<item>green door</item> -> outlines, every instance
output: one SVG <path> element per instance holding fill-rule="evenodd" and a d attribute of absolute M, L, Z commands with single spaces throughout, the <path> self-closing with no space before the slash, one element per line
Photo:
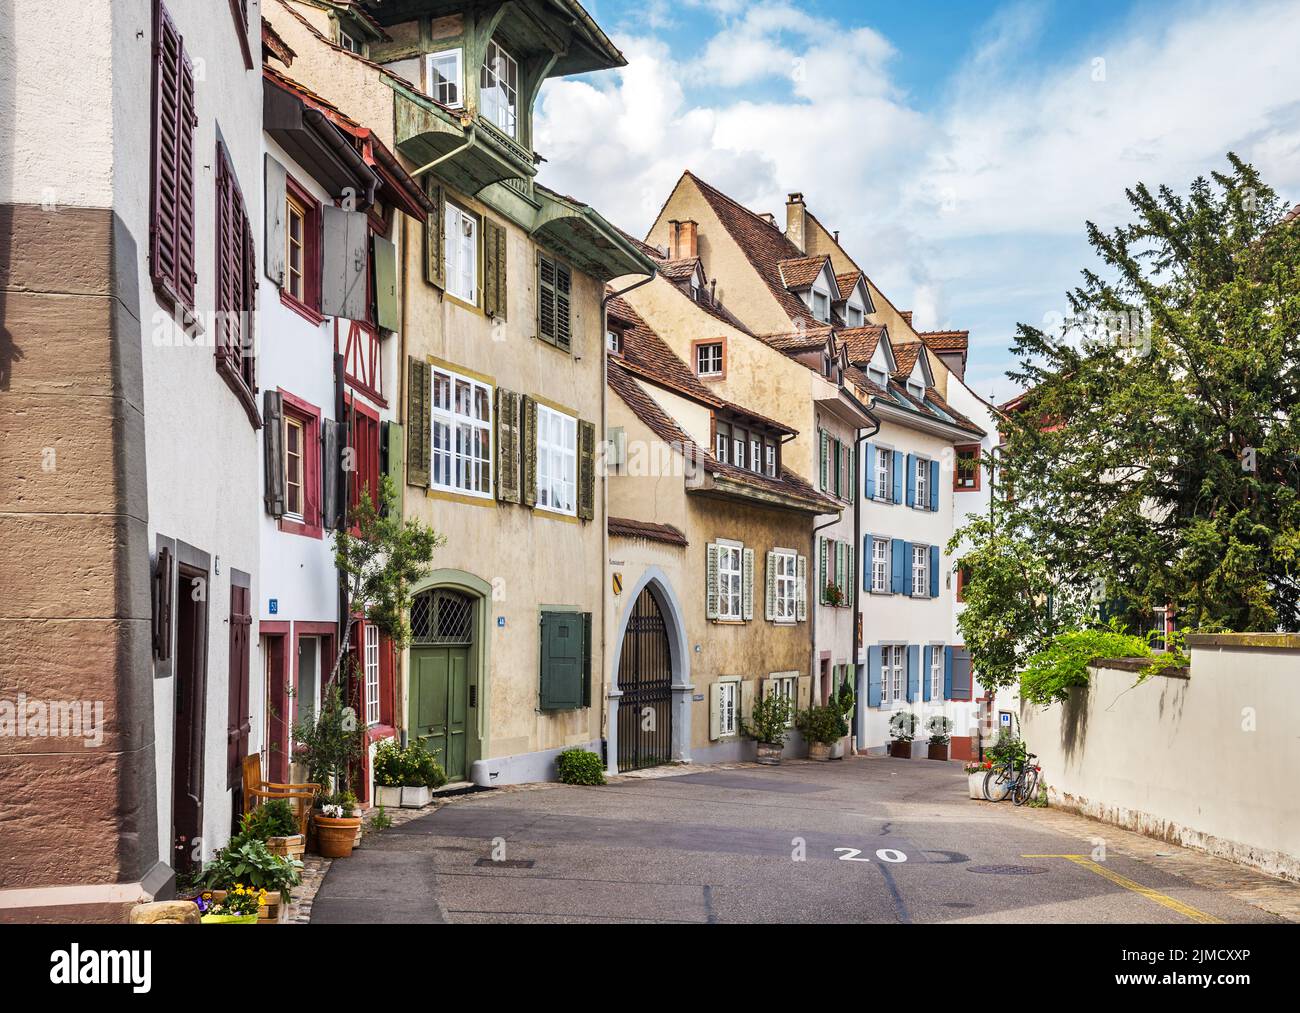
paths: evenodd
<path fill-rule="evenodd" d="M 423 741 L 431 753 L 443 767 L 450 782 L 464 780 L 467 774 L 466 753 L 468 725 L 468 697 L 469 647 L 465 646 L 412 647 L 412 725 L 416 736 Z"/>

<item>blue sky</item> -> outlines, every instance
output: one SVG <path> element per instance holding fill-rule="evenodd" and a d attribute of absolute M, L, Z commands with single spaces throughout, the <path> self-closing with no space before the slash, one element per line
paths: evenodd
<path fill-rule="evenodd" d="M 1003 399 L 1017 392 L 1004 375 L 1016 322 L 1045 323 L 1059 315 L 1081 268 L 1096 265 L 1082 235 L 1086 219 L 1107 225 L 1125 221 L 1124 188 L 1140 180 L 1184 190 L 1195 176 L 1221 167 L 1229 149 L 1255 162 L 1286 198 L 1300 201 L 1300 0 L 1147 0 L 861 3 L 802 0 L 592 0 L 587 7 L 629 58 L 626 69 L 547 83 L 539 105 L 537 147 L 547 158 L 541 181 L 582 197 L 627 230 L 641 235 L 686 167 L 756 210 L 782 214 L 786 193 L 797 189 L 898 307 L 913 309 L 920 328 L 969 328 L 973 340 L 968 378 L 978 393 Z"/>

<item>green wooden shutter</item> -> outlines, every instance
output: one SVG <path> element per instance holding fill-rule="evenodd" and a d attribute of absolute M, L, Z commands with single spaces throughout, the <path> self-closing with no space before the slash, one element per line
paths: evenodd
<path fill-rule="evenodd" d="M 820 431 L 820 447 L 819 486 L 822 491 L 826 491 L 828 486 L 828 463 L 829 443 L 828 436 L 825 431 Z"/>
<path fill-rule="evenodd" d="M 744 548 L 742 552 L 742 618 L 746 621 L 753 620 L 754 561 L 754 549 Z"/>
<path fill-rule="evenodd" d="M 796 591 L 797 595 L 796 602 L 797 614 L 796 618 L 799 623 L 807 620 L 807 589 L 806 585 L 807 575 L 807 557 L 799 555 L 797 561 L 797 586 Z"/>
<path fill-rule="evenodd" d="M 708 543 L 706 550 L 706 618 L 710 620 L 718 620 L 720 608 L 718 588 L 719 571 L 718 548 L 717 543 Z"/>
<path fill-rule="evenodd" d="M 571 274 L 569 266 L 556 262 L 556 309 L 555 313 L 556 327 L 556 346 L 567 351 L 571 349 Z"/>
<path fill-rule="evenodd" d="M 521 442 L 521 492 L 523 503 L 531 507 L 536 505 L 537 499 L 537 431 L 538 417 L 536 401 L 526 395 L 521 398 Z"/>
<path fill-rule="evenodd" d="M 765 617 L 768 622 L 776 619 L 776 578 L 777 554 L 769 550 L 766 554 L 765 589 Z"/>
<path fill-rule="evenodd" d="M 582 681 L 582 707 L 590 707 L 592 690 L 592 613 L 582 613 L 583 652 L 582 657 L 583 664 Z"/>
<path fill-rule="evenodd" d="M 430 413 L 432 388 L 431 365 L 411 355 L 408 360 L 407 411 L 407 425 L 409 432 L 406 457 L 408 481 L 413 485 L 428 488 L 430 483 Z"/>
<path fill-rule="evenodd" d="M 484 310 L 487 315 L 505 320 L 507 312 L 507 296 L 506 275 L 507 269 L 506 240 L 507 234 L 505 228 L 488 219 L 484 219 L 484 265 L 483 276 L 484 298 Z"/>
<path fill-rule="evenodd" d="M 584 616 L 579 613 L 543 612 L 541 616 L 541 650 L 539 708 L 544 711 L 575 709 L 583 705 L 583 644 Z"/>
<path fill-rule="evenodd" d="M 556 344 L 555 310 L 556 306 L 555 289 L 555 263 L 539 251 L 537 257 L 537 316 L 538 338 L 552 344 Z"/>
<path fill-rule="evenodd" d="M 444 235 L 445 213 L 445 193 L 441 185 L 430 176 L 426 183 L 426 191 L 433 204 L 433 210 L 426 216 L 424 232 L 425 252 L 425 277 L 427 282 L 440 288 L 446 288 Z"/>
<path fill-rule="evenodd" d="M 578 517 L 584 520 L 593 520 L 595 511 L 596 478 L 595 473 L 596 428 L 594 424 L 588 421 L 578 420 Z"/>
<path fill-rule="evenodd" d="M 521 498 L 521 469 L 520 394 L 499 387 L 496 391 L 496 496 L 501 502 L 519 503 Z"/>
<path fill-rule="evenodd" d="M 386 435 L 386 452 L 387 474 L 392 482 L 400 504 L 403 490 L 404 474 L 404 450 L 403 443 L 404 431 L 402 425 L 392 421 L 385 423 Z"/>
<path fill-rule="evenodd" d="M 390 331 L 397 331 L 400 326 L 400 315 L 397 293 L 397 267 L 396 248 L 393 242 L 381 236 L 372 235 L 373 286 L 375 301 L 375 321 L 380 328 Z"/>

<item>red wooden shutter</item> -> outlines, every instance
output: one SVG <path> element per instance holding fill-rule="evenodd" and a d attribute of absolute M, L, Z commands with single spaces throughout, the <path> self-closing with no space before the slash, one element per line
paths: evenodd
<path fill-rule="evenodd" d="M 230 642 L 228 697 L 228 788 L 237 788 L 242 782 L 242 759 L 248 752 L 250 725 L 249 673 L 251 618 L 249 587 L 231 586 L 230 626 L 229 634 Z"/>
<path fill-rule="evenodd" d="M 194 134 L 197 123 L 193 67 L 184 51 L 182 37 L 161 2 L 156 7 L 154 53 L 153 185 L 150 234 L 150 265 L 152 281 L 165 295 L 193 310 L 195 295 L 194 244 Z"/>
<path fill-rule="evenodd" d="M 218 312 L 216 351 L 219 366 L 238 379 L 252 392 L 256 389 L 255 358 L 253 354 L 253 313 L 256 285 L 254 240 L 243 197 L 224 145 L 219 140 L 217 154 L 217 267 L 216 308 Z"/>

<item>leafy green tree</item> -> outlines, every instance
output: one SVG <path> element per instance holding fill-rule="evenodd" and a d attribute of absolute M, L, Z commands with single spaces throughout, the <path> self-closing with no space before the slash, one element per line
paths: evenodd
<path fill-rule="evenodd" d="M 1123 604 L 1133 625 L 1153 608 L 1172 603 L 1184 628 L 1295 631 L 1300 620 L 1297 554 L 1300 549 L 1300 414 L 1300 221 L 1283 222 L 1287 208 L 1251 166 L 1229 153 L 1229 170 L 1195 180 L 1187 196 L 1139 185 L 1126 192 L 1136 220 L 1108 232 L 1089 222 L 1087 238 L 1105 266 L 1105 276 L 1089 269 L 1069 299 L 1072 316 L 1056 333 L 1021 324 L 1013 349 L 1020 362 L 1010 375 L 1030 389 L 1019 410 L 1004 422 L 1003 484 L 1014 496 L 1005 503 L 1005 530 L 1021 532 L 1056 580 Z"/>

